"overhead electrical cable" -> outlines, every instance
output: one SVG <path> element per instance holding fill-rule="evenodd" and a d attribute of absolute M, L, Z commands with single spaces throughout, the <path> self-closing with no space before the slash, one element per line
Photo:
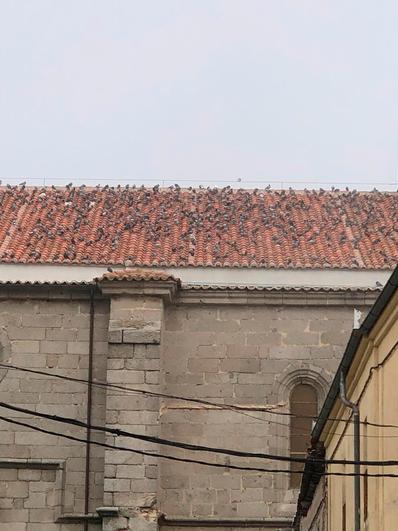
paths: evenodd
<path fill-rule="evenodd" d="M 309 419 L 316 421 L 319 417 L 308 415 L 299 415 L 287 412 L 275 411 L 276 407 L 284 407 L 282 406 L 272 406 L 272 408 L 262 408 L 248 407 L 232 404 L 224 404 L 197 398 L 184 397 L 182 396 L 139 389 L 128 386 L 119 385 L 97 380 L 89 380 L 62 375 L 58 373 L 53 373 L 36 369 L 30 369 L 11 364 L 0 362 L 0 367 L 8 369 L 46 376 L 73 382 L 81 383 L 86 385 L 90 384 L 102 388 L 108 388 L 117 389 L 126 392 L 131 392 L 137 394 L 141 394 L 158 398 L 164 398 L 178 400 L 195 403 L 211 406 L 220 410 L 229 410 L 246 413 L 249 416 L 258 420 L 264 420 L 249 414 L 253 411 L 273 415 Z M 361 421 L 361 424 L 368 426 L 398 429 L 398 424 L 385 424 L 368 421 Z M 353 419 L 341 419 L 337 417 L 328 417 L 328 420 L 337 421 L 344 423 L 353 423 Z M 266 418 L 264 422 L 272 422 Z"/>
<path fill-rule="evenodd" d="M 142 450 L 135 449 L 118 445 L 113 445 L 98 441 L 90 440 L 89 444 L 91 444 L 108 449 L 124 451 L 141 455 L 157 458 L 166 459 L 179 462 L 195 464 L 220 468 L 246 471 L 263 472 L 275 474 L 276 473 L 303 474 L 303 471 L 286 469 L 272 469 L 257 467 L 242 466 L 231 464 L 214 463 L 206 461 L 179 457 Z M 59 437 L 76 442 L 87 443 L 87 440 L 63 433 L 56 432 L 47 429 L 32 425 L 21 420 L 11 419 L 0 415 L 0 420 L 16 425 L 22 426 L 43 433 Z M 357 474 L 349 472 L 315 472 L 322 476 L 337 476 L 352 477 L 358 475 L 366 477 L 383 477 L 398 478 L 398 474 L 388 473 L 363 473 Z M 312 460 L 313 464 L 318 461 Z"/>
<path fill-rule="evenodd" d="M 131 438 L 152 443 L 194 451 L 214 453 L 237 457 L 257 458 L 294 463 L 306 463 L 306 458 L 279 455 L 263 453 L 249 452 L 224 448 L 220 448 L 178 441 L 174 441 L 160 437 L 134 433 L 125 430 L 91 424 L 90 429 L 112 434 L 118 436 Z M 23 413 L 53 421 L 85 428 L 88 427 L 87 423 L 73 418 L 40 412 L 2 402 L 0 402 L 0 407 L 20 413 Z M 398 466 L 398 460 L 385 460 L 381 461 L 373 460 L 359 460 L 361 461 L 337 459 L 332 460 L 328 459 L 314 459 L 311 460 L 316 463 L 343 465 L 351 465 L 358 464 L 370 466 Z"/>
<path fill-rule="evenodd" d="M 191 463 L 230 469 L 229 468 L 241 470 L 276 473 L 290 472 L 290 469 L 282 469 L 278 470 L 254 467 L 246 467 L 229 464 L 213 463 L 205 461 L 172 456 L 143 450 L 134 449 L 118 445 L 113 445 L 97 441 L 91 440 L 90 443 L 95 445 L 114 450 L 119 450 L 157 458 L 162 458 L 187 463 Z M 0 416 L 0 420 L 29 428 L 35 431 L 52 435 L 78 442 L 87 443 L 86 439 L 84 439 L 62 433 L 57 432 L 29 424 L 20 420 L 11 419 L 6 417 Z M 292 471 L 295 473 L 303 473 L 299 471 Z"/>

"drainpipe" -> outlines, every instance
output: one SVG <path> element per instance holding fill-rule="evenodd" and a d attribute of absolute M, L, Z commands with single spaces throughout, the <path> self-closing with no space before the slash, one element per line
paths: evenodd
<path fill-rule="evenodd" d="M 94 289 L 93 286 L 90 290 L 90 307 L 89 340 L 88 376 L 87 399 L 87 412 L 86 421 L 87 425 L 86 436 L 85 472 L 85 489 L 84 510 L 86 517 L 89 512 L 90 488 L 90 461 L 91 439 L 92 400 L 92 388 L 93 366 L 93 356 L 94 334 Z M 84 531 L 88 531 L 88 520 L 86 519 L 84 523 Z"/>
<path fill-rule="evenodd" d="M 360 457 L 360 414 L 358 405 L 348 400 L 346 396 L 345 379 L 343 372 L 340 372 L 340 398 L 344 405 L 351 409 L 352 411 L 354 423 L 354 461 L 356 461 L 354 468 L 355 475 L 354 480 L 354 491 L 355 531 L 360 531 L 361 523 L 361 516 L 360 479 L 360 463 L 359 465 Z"/>

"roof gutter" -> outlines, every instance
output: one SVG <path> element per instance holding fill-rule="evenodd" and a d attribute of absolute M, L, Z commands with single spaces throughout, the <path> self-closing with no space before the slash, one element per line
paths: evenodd
<path fill-rule="evenodd" d="M 350 337 L 345 351 L 334 378 L 315 425 L 312 432 L 312 442 L 313 444 L 317 443 L 329 417 L 332 409 L 336 400 L 339 396 L 340 390 L 340 379 L 342 374 L 345 377 L 350 367 L 356 352 L 362 339 L 365 336 L 361 330 L 361 329 L 353 330 Z"/>

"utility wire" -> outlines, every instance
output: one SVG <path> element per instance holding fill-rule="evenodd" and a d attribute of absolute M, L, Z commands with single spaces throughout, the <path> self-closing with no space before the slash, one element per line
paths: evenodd
<path fill-rule="evenodd" d="M 194 451 L 202 451 L 238 457 L 242 457 L 266 459 L 273 459 L 286 462 L 306 463 L 306 458 L 283 456 L 275 456 L 270 454 L 245 452 L 243 451 L 197 445 L 189 443 L 170 440 L 154 436 L 139 434 L 120 429 L 95 425 L 91 424 L 91 429 L 108 433 L 118 436 L 127 437 L 151 443 L 159 444 Z M 16 412 L 23 413 L 53 421 L 76 426 L 88 428 L 87 423 L 73 418 L 40 412 L 2 402 L 0 402 L 0 407 Z M 395 463 L 398 465 L 398 461 Z"/>
<path fill-rule="evenodd" d="M 117 445 L 113 445 L 106 443 L 92 440 L 88 443 L 98 446 L 114 450 L 119 450 L 146 456 L 171 460 L 180 462 L 197 464 L 207 466 L 217 467 L 218 468 L 260 472 L 275 473 L 303 474 L 303 471 L 286 469 L 272 469 L 256 467 L 249 467 L 230 464 L 213 463 L 206 461 L 172 456 L 143 450 L 139 450 Z M 87 443 L 87 440 L 70 435 L 53 431 L 26 423 L 20 420 L 11 419 L 0 415 L 0 420 L 10 423 L 21 426 L 43 433 L 59 437 L 77 442 Z M 339 476 L 352 477 L 357 475 L 369 477 L 385 477 L 398 478 L 398 474 L 388 473 L 361 473 L 359 474 L 347 472 L 315 472 L 323 476 Z M 311 462 L 317 462 L 313 460 Z"/>
<path fill-rule="evenodd" d="M 11 364 L 0 362 L 0 367 L 13 370 L 17 370 L 28 373 L 52 377 L 68 381 L 81 383 L 86 385 L 90 384 L 102 388 L 110 388 L 150 396 L 157 398 L 163 398 L 179 400 L 211 406 L 221 410 L 230 410 L 240 412 L 244 412 L 249 416 L 258 420 L 264 420 L 249 414 L 252 411 L 274 415 L 298 418 L 309 419 L 316 421 L 319 417 L 308 415 L 299 415 L 287 412 L 282 412 L 269 408 L 258 408 L 248 407 L 232 404 L 222 404 L 206 400 L 150 391 L 110 383 L 98 380 L 89 380 L 43 371 L 36 369 L 31 369 Z M 369 426 L 385 428 L 391 428 L 398 429 L 398 424 L 384 424 L 367 421 L 360 421 L 361 424 Z M 341 419 L 337 417 L 327 417 L 327 420 L 338 421 L 344 423 L 353 423 L 352 419 Z M 265 422 L 272 422 L 266 418 Z"/>
<path fill-rule="evenodd" d="M 310 436 L 312 430 L 307 430 L 303 428 L 292 428 L 289 424 L 270 419 L 267 419 L 248 414 L 241 411 L 236 413 L 238 413 L 257 420 L 260 421 L 271 424 L 284 427 L 289 429 L 289 435 L 277 434 L 274 435 L 275 437 L 290 440 L 292 435 Z M 398 439 L 398 435 L 372 434 L 365 434 L 361 433 L 361 438 L 368 439 Z M 332 432 L 337 436 L 353 437 L 356 436 L 352 433 L 346 433 Z M 360 423 L 362 424 L 369 425 L 365 421 Z M 268 411 L 264 411 L 264 413 L 269 413 Z M 302 417 L 294 417 L 297 418 L 304 418 Z M 312 419 L 314 417 L 308 417 Z M 346 423 L 346 427 L 347 425 L 350 423 Z"/>
<path fill-rule="evenodd" d="M 120 385 L 98 380 L 89 380 L 47 372 L 36 369 L 29 369 L 15 365 L 0 362 L 0 367 L 14 370 L 18 370 L 29 373 L 48 376 L 68 381 L 94 385 L 101 387 L 109 388 L 141 394 L 158 398 L 164 398 L 177 400 L 181 400 L 193 403 L 208 405 L 220 409 L 229 409 L 248 412 L 253 411 L 264 412 L 268 412 L 269 410 L 265 408 L 248 408 L 244 406 L 229 404 L 222 404 L 198 398 L 192 398 L 146 390 L 139 389 L 127 386 Z"/>
<path fill-rule="evenodd" d="M 106 448 L 114 450 L 120 450 L 157 458 L 162 458 L 182 462 L 198 464 L 230 469 L 228 468 L 243 470 L 275 473 L 290 472 L 287 468 L 286 470 L 282 469 L 278 470 L 253 467 L 245 467 L 234 465 L 215 463 L 199 460 L 195 460 L 187 458 L 182 458 L 141 450 L 134 449 L 118 445 L 113 445 L 92 440 L 91 440 L 89 444 L 94 444 Z M 86 440 L 62 433 L 56 432 L 35 426 L 22 421 L 0 416 L 0 420 L 2 420 L 14 424 L 27 427 L 33 430 L 67 439 L 74 441 L 86 443 L 88 441 Z M 290 471 L 294 473 L 303 473 L 300 471 Z"/>
<path fill-rule="evenodd" d="M 6 367 L 12 369 L 48 376 L 53 376 L 56 378 L 65 379 L 69 381 L 77 381 L 78 383 L 89 384 L 102 388 L 107 387 L 115 387 L 118 389 L 122 389 L 126 392 L 148 394 L 153 392 L 142 390 L 138 390 L 133 388 L 118 386 L 105 382 L 99 382 L 92 380 L 87 380 L 70 377 L 65 376 L 32 369 L 28 369 L 16 366 L 0 363 L 0 367 Z M 288 424 L 270 419 L 267 419 L 251 414 L 252 408 L 248 409 L 246 408 L 237 410 L 234 408 L 240 406 L 217 404 L 212 402 L 204 401 L 206 405 L 216 406 L 218 410 L 230 409 L 237 413 L 245 416 L 268 424 L 272 424 L 288 428 Z M 308 436 L 310 431 L 298 428 L 294 430 L 290 429 L 290 434 Z M 371 435 L 362 436 L 368 438 L 398 438 L 398 435 L 389 435 L 385 436 L 381 435 Z M 290 440 L 290 435 L 277 434 L 276 437 L 288 440 Z M 258 409 L 257 411 L 270 414 L 271 410 L 263 409 Z M 191 400 L 188 398 L 178 397 L 179 399 L 186 400 Z M 164 397 L 175 396 L 160 394 Z M 304 417 L 303 418 L 313 419 L 313 417 Z M 346 436 L 353 436 L 353 434 L 346 434 Z M 191 399 L 196 401 L 200 399 Z"/>
<path fill-rule="evenodd" d="M 265 180 L 238 178 L 233 178 L 225 180 L 203 179 L 205 187 L 207 183 L 218 184 L 238 184 L 242 185 L 249 184 L 256 184 L 264 186 L 269 184 L 286 185 L 292 184 L 313 185 L 319 185 L 328 187 L 328 185 L 351 186 L 357 187 L 362 185 L 371 186 L 397 186 L 396 182 L 352 181 L 348 182 L 344 181 L 288 180 L 281 179 Z M 139 185 L 144 182 L 155 183 L 197 183 L 198 187 L 202 182 L 198 179 L 178 179 L 170 177 L 171 178 L 143 178 L 139 179 L 131 178 L 88 178 L 84 179 L 84 183 L 98 183 L 102 182 L 109 183 L 113 183 L 113 187 L 123 183 Z M 69 182 L 71 178 L 53 177 L 48 180 L 41 177 L 30 177 L 27 181 L 32 182 L 38 181 L 43 184 L 47 182 L 47 186 L 57 182 Z M 8 178 L 10 184 L 18 184 L 21 178 Z M 79 187 L 80 183 L 76 183 L 74 187 Z M 29 183 L 27 187 L 31 186 Z"/>
<path fill-rule="evenodd" d="M 74 381 L 85 384 L 90 384 L 102 388 L 107 387 L 120 389 L 126 392 L 139 393 L 152 395 L 181 400 L 198 402 L 213 406 L 221 410 L 228 409 L 253 419 L 263 422 L 281 426 L 286 428 L 289 427 L 287 424 L 273 420 L 260 417 L 251 414 L 252 408 L 249 409 L 242 406 L 220 404 L 203 400 L 170 395 L 137 389 L 124 386 L 91 380 L 80 379 L 43 371 L 25 368 L 13 365 L 0 363 L 0 367 L 5 367 L 26 372 L 48 376 L 52 376 L 58 378 L 69 381 Z M 285 412 L 276 412 L 272 410 L 259 407 L 256 411 L 269 414 L 284 415 L 297 418 L 304 418 L 316 420 L 316 417 L 295 415 Z M 361 436 L 364 438 L 375 438 L 379 439 L 386 438 L 398 438 L 398 435 L 375 435 L 367 434 Z M 309 435 L 307 430 L 295 429 L 297 430 L 290 430 L 291 435 L 301 435 L 305 436 Z M 280 434 L 276 436 L 290 441 L 290 435 L 286 435 Z M 360 422 L 363 424 L 372 425 L 370 422 Z M 348 419 L 342 421 L 348 423 L 353 422 Z M 354 434 L 344 434 L 353 438 Z"/>
<path fill-rule="evenodd" d="M 104 382 L 100 382 L 88 379 L 86 380 L 46 372 L 38 370 L 31 369 L 0 363 L 0 367 L 5 367 L 30 373 L 48 376 L 52 376 L 56 378 L 64 379 L 68 381 L 77 381 L 78 383 L 89 384 L 96 386 L 102 389 L 105 387 L 113 387 L 115 385 Z M 250 414 L 250 410 L 245 408 L 245 410 L 238 410 L 232 409 L 234 412 L 265 423 L 279 425 L 287 428 L 288 424 Z M 143 390 L 139 390 L 132 388 L 119 386 L 115 386 L 117 389 L 122 389 L 128 393 L 135 393 L 140 392 L 144 394 L 151 393 Z M 291 434 L 300 435 L 309 435 L 308 430 L 302 430 L 298 429 L 298 431 L 294 430 L 289 431 Z M 218 410 L 230 409 L 222 404 L 214 404 Z M 290 440 L 290 436 L 279 434 L 278 437 L 283 439 Z M 268 411 L 263 409 L 262 412 L 267 413 Z M 167 397 L 172 395 L 161 395 Z M 373 436 L 369 435 L 369 437 L 379 437 L 377 436 Z M 190 399 L 182 399 L 186 401 Z M 234 408 L 231 404 L 230 408 Z M 209 404 L 206 400 L 207 406 Z M 213 405 L 212 401 L 210 404 Z"/>
<path fill-rule="evenodd" d="M 285 428 L 289 428 L 289 435 L 277 434 L 274 435 L 275 437 L 290 440 L 292 435 L 310 436 L 311 431 L 303 428 L 297 428 L 293 429 L 289 424 L 274 420 L 260 417 L 247 413 L 243 411 L 236 411 L 236 413 L 241 414 L 247 417 L 266 423 L 284 427 Z M 363 434 L 362 432 L 361 437 L 367 439 L 397 439 L 398 435 L 370 434 Z M 333 432 L 336 436 L 341 436 L 352 437 L 356 436 L 352 433 L 345 433 Z M 308 418 L 304 417 L 294 416 L 294 418 Z M 368 423 L 364 421 L 362 424 L 368 425 Z M 265 410 L 264 413 L 271 413 Z M 313 419 L 313 417 L 307 417 Z"/>
<path fill-rule="evenodd" d="M 149 393 L 153 395 L 153 392 L 126 387 L 118 386 L 105 382 L 98 382 L 94 380 L 87 380 L 75 378 L 57 374 L 48 373 L 48 372 L 24 368 L 7 364 L 0 363 L 0 367 L 6 367 L 12 369 L 48 376 L 53 376 L 57 378 L 75 381 L 79 383 L 95 385 L 101 388 L 108 387 L 117 387 L 117 389 L 122 389 L 126 392 L 130 392 L 135 393 L 139 392 L 145 394 Z M 288 428 L 288 424 L 270 419 L 267 419 L 251 414 L 252 408 L 248 409 L 243 406 L 243 409 L 236 410 L 239 406 L 219 404 L 211 402 L 204 401 L 206 405 L 216 406 L 219 410 L 223 410 L 232 408 L 232 411 L 250 418 L 269 424 L 273 424 Z M 308 436 L 310 431 L 303 429 L 297 428 L 293 430 L 290 428 L 290 434 Z M 398 438 L 398 435 L 374 435 L 369 434 L 362 436 L 366 438 Z M 276 437 L 284 439 L 290 440 L 290 435 L 277 434 Z M 270 414 L 271 410 L 263 409 L 258 409 L 257 411 Z M 176 397 L 183 400 L 194 400 L 203 403 L 198 399 L 192 399 L 180 397 Z M 177 398 L 173 395 L 166 395 L 159 393 L 155 393 L 167 397 Z M 303 418 L 313 419 L 313 417 L 308 417 L 304 416 Z M 353 434 L 346 434 L 346 436 L 353 436 Z"/>
<path fill-rule="evenodd" d="M 264 413 L 269 413 L 272 409 L 262 408 L 249 408 L 242 406 L 231 404 L 222 404 L 206 400 L 179 396 L 134 388 L 127 386 L 119 385 L 97 380 L 89 380 L 42 371 L 35 369 L 29 369 L 15 365 L 2 363 L 0 361 L 0 367 L 29 373 L 57 378 L 63 380 L 80 383 L 87 385 L 92 385 L 101 388 L 110 388 L 132 393 L 137 394 L 141 394 L 157 398 L 162 398 L 178 400 L 210 406 L 220 410 L 229 410 L 263 422 L 278 424 L 285 426 L 285 424 L 256 416 L 251 414 L 251 410 Z M 273 406 L 276 407 L 283 407 L 281 406 Z M 314 417 L 307 417 L 312 419 Z"/>
<path fill-rule="evenodd" d="M 272 454 L 247 452 L 236 450 L 191 444 L 186 442 L 174 441 L 155 436 L 139 434 L 124 430 L 91 424 L 89 428 L 99 431 L 109 433 L 113 435 L 131 438 L 152 443 L 194 451 L 206 452 L 238 457 L 256 458 L 295 463 L 306 463 L 308 459 L 299 457 L 285 456 Z M 66 424 L 87 428 L 87 423 L 73 418 L 44 413 L 13 405 L 4 402 L 0 402 L 0 407 L 10 410 L 31 415 Z M 358 464 L 370 466 L 398 466 L 398 460 L 387 460 L 383 461 L 369 460 L 364 461 L 346 460 L 314 459 L 311 461 L 317 463 L 347 465 L 351 465 Z"/>

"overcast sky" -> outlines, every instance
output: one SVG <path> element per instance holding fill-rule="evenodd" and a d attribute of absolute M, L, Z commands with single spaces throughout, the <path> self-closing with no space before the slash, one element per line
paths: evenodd
<path fill-rule="evenodd" d="M 398 1 L 392 0 L 65 0 L 0 0 L 0 176 L 4 181 L 45 178 L 48 183 L 63 179 L 74 182 L 95 181 L 176 182 L 186 184 L 236 182 L 240 178 L 244 186 L 255 180 L 266 185 L 269 181 L 305 183 L 372 183 L 381 188 L 398 181 Z"/>

